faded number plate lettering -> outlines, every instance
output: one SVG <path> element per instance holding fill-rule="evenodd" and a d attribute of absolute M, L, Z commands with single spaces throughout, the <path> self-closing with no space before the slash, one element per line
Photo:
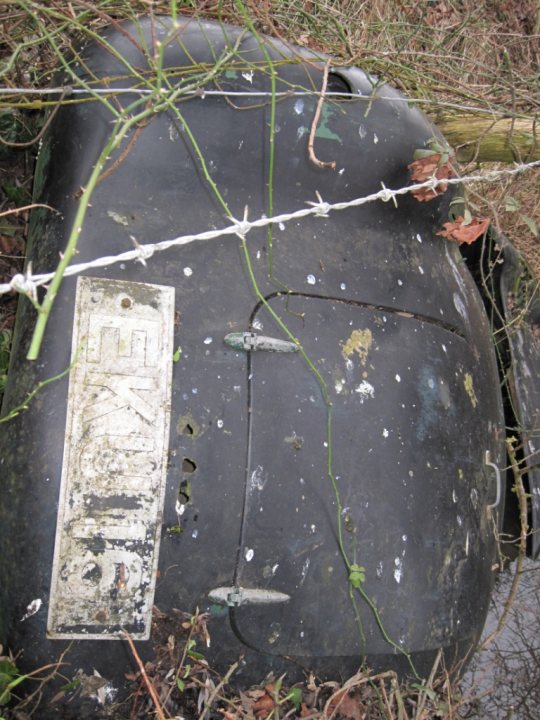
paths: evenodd
<path fill-rule="evenodd" d="M 137 639 L 149 639 L 156 577 L 166 475 L 166 454 L 168 449 L 173 345 L 174 288 L 105 279 L 78 278 L 73 336 L 73 355 L 75 362 L 70 375 L 65 443 L 48 620 L 48 636 L 54 638 L 117 639 L 122 628 Z"/>

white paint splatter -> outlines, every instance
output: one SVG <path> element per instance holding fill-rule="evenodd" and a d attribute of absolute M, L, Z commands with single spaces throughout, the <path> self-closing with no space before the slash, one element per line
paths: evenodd
<path fill-rule="evenodd" d="M 254 71 L 252 70 L 248 72 L 243 72 L 241 73 L 245 80 L 246 79 L 251 85 L 253 81 L 253 79 Z"/>
<path fill-rule="evenodd" d="M 25 620 L 34 615 L 38 612 L 42 605 L 42 600 L 38 598 L 31 601 L 27 607 L 25 615 L 21 618 L 21 622 L 25 621 Z"/>
<path fill-rule="evenodd" d="M 192 532 L 192 537 L 193 539 L 197 539 L 198 535 L 198 530 L 196 529 L 195 528 Z"/>
<path fill-rule="evenodd" d="M 340 289 L 343 291 L 346 290 L 346 283 L 342 282 L 340 285 Z"/>
<path fill-rule="evenodd" d="M 396 374 L 395 377 L 396 382 L 401 382 L 401 378 L 399 374 Z"/>
<path fill-rule="evenodd" d="M 466 321 L 468 320 L 467 312 L 464 304 L 460 297 L 457 293 L 453 293 L 453 302 L 456 309 L 463 319 Z"/>
<path fill-rule="evenodd" d="M 344 381 L 342 380 L 335 383 L 335 390 L 337 394 L 340 394 L 342 392 L 343 388 Z"/>
<path fill-rule="evenodd" d="M 423 270 L 422 266 L 418 266 L 418 269 L 420 273 L 421 274 L 423 275 L 424 274 L 424 270 Z"/>
<path fill-rule="evenodd" d="M 314 275 L 313 274 L 309 274 L 306 279 L 308 284 L 313 285 L 315 285 L 316 281 L 316 279 Z"/>
<path fill-rule="evenodd" d="M 263 325 L 259 320 L 255 320 L 252 325 L 253 325 L 253 328 L 257 330 L 261 330 L 263 329 Z"/>
<path fill-rule="evenodd" d="M 250 479 L 250 487 L 254 490 L 262 491 L 266 483 L 263 466 L 259 465 L 255 468 L 251 474 Z"/>
<path fill-rule="evenodd" d="M 416 236 L 417 241 L 420 243 L 422 243 L 422 240 L 421 235 L 417 233 Z"/>
<path fill-rule="evenodd" d="M 219 429 L 223 428 L 224 424 L 223 420 L 222 419 L 218 419 L 217 422 L 217 426 Z"/>
<path fill-rule="evenodd" d="M 213 338 L 209 336 L 205 338 L 203 342 L 204 342 L 205 345 L 208 345 L 212 343 L 213 342 Z"/>
<path fill-rule="evenodd" d="M 295 113 L 299 115 L 302 114 L 304 107 L 304 103 L 303 99 L 298 99 L 294 105 L 294 109 Z"/>
<path fill-rule="evenodd" d="M 382 434 L 384 438 L 390 437 L 389 436 L 389 431 L 385 428 L 384 427 Z"/>
<path fill-rule="evenodd" d="M 370 398 L 374 398 L 374 387 L 370 383 L 365 380 L 363 380 L 359 385 L 355 387 L 355 392 L 360 394 L 362 403 L 364 399 Z"/>
<path fill-rule="evenodd" d="M 191 277 L 193 273 L 193 271 L 191 267 L 186 267 L 183 269 L 183 273 L 185 277 Z"/>
<path fill-rule="evenodd" d="M 301 586 L 304 582 L 306 578 L 309 569 L 310 563 L 310 558 L 307 558 L 303 564 L 301 572 L 301 580 L 300 578 L 299 586 Z"/>
<path fill-rule="evenodd" d="M 247 562 L 249 562 L 253 559 L 254 555 L 254 550 L 250 548 L 246 548 L 245 551 L 245 558 Z"/>
<path fill-rule="evenodd" d="M 403 575 L 403 569 L 402 560 L 399 558 L 395 558 L 394 563 L 395 568 L 393 573 L 395 581 L 399 584 Z"/>
<path fill-rule="evenodd" d="M 366 137 L 367 133 L 367 132 L 364 126 L 362 125 L 360 125 L 358 131 L 358 133 L 359 135 L 362 140 Z"/>
<path fill-rule="evenodd" d="M 379 142 L 378 136 L 374 133 L 373 139 L 373 143 L 376 144 Z"/>

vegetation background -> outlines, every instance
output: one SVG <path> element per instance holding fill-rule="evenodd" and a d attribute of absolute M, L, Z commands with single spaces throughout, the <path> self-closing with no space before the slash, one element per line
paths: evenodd
<path fill-rule="evenodd" d="M 142 0 L 70 0 L 0 0 L 0 87 L 27 90 L 49 87 L 61 53 L 67 55 L 85 32 L 93 32 L 110 23 L 148 13 L 160 14 L 181 13 L 245 24 L 243 13 L 246 8 L 258 31 L 332 56 L 334 65 L 356 65 L 394 85 L 411 98 L 444 130 L 465 173 L 540 158 L 540 16 L 540 0 L 243 0 L 186 0 L 182 2 Z M 224 718 L 280 716 L 370 718 L 482 717 L 481 703 L 476 702 L 474 681 L 462 697 L 445 676 L 431 678 L 428 687 L 401 689 L 377 679 L 356 678 L 348 687 L 324 687 L 311 683 L 301 689 L 301 697 L 275 683 L 242 698 L 233 698 L 216 678 L 195 673 L 184 680 L 184 712 L 193 717 L 210 712 L 204 704 L 216 689 L 212 700 Z M 23 268 L 28 214 L 32 199 L 33 167 L 43 129 L 59 102 L 35 95 L 5 95 L 0 88 L 0 284 Z M 489 217 L 494 226 L 511 240 L 527 259 L 532 276 L 540 282 L 540 169 L 501 181 L 469 187 L 468 203 L 476 215 Z M 0 296 L 0 394 L 5 383 L 17 297 Z M 526 684 L 526 676 L 538 686 L 539 651 L 532 643 L 509 672 Z M 496 717 L 539 718 L 537 706 L 513 703 L 518 691 L 515 687 Z M 173 717 L 169 706 L 156 707 L 151 698 L 133 718 L 156 712 L 158 717 Z M 28 716 L 28 707 L 20 707 L 12 716 L 22 720 Z M 532 609 L 531 624 L 540 627 L 539 611 Z M 526 646 L 529 641 L 528 629 L 519 625 Z M 539 575 L 533 565 L 529 572 Z"/>

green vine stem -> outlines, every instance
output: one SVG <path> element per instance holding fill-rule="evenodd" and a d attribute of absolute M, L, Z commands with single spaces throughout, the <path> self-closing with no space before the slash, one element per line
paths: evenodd
<path fill-rule="evenodd" d="M 69 366 L 56 375 L 39 382 L 33 390 L 29 393 L 24 401 L 10 410 L 5 416 L 0 418 L 0 424 L 4 423 L 9 421 L 28 409 L 30 403 L 36 395 L 38 393 L 46 386 L 66 376 L 76 364 L 81 348 L 78 348 Z"/>

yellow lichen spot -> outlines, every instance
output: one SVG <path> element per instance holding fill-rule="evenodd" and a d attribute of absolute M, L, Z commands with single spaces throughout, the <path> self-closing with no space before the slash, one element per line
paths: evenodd
<path fill-rule="evenodd" d="M 362 366 L 366 364 L 369 352 L 373 342 L 373 337 L 370 329 L 358 329 L 353 331 L 347 341 L 342 346 L 342 354 L 345 360 L 349 358 L 355 353 L 358 354 Z"/>
<path fill-rule="evenodd" d="M 472 405 L 475 408 L 478 402 L 474 389 L 473 384 L 473 379 L 470 373 L 465 373 L 464 378 L 464 388 L 468 395 Z"/>

